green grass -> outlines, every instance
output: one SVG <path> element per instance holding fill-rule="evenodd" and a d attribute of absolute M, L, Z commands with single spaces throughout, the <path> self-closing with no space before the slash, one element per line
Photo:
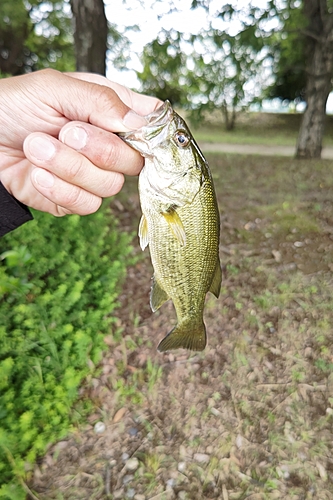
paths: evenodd
<path fill-rule="evenodd" d="M 237 116 L 235 129 L 231 131 L 226 131 L 223 123 L 219 115 L 208 117 L 202 126 L 193 126 L 192 131 L 195 137 L 198 142 L 241 144 L 252 144 L 284 146 L 295 146 L 301 121 L 302 115 L 298 114 L 281 114 L 245 112 Z M 323 144 L 325 146 L 333 146 L 333 116 L 328 115 L 326 121 L 326 126 Z"/>

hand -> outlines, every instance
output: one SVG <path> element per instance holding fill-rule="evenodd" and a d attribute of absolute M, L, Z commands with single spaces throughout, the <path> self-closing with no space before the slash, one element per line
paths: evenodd
<path fill-rule="evenodd" d="M 146 123 L 143 116 L 151 112 L 161 104 L 158 99 L 138 94 L 99 75 L 79 73 L 66 74 L 48 69 L 25 75 L 0 80 L 0 180 L 7 190 L 16 198 L 28 206 L 59 216 L 71 213 L 85 215 L 98 210 L 103 197 L 111 196 L 120 191 L 124 181 L 124 174 L 137 175 L 143 166 L 143 158 L 113 133 L 137 129 Z"/>

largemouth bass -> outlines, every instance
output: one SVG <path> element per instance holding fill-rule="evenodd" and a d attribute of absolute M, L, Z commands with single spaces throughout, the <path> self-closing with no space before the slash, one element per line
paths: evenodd
<path fill-rule="evenodd" d="M 139 190 L 142 213 L 139 229 L 140 244 L 142 249 L 149 245 L 154 272 L 150 301 L 151 308 L 154 313 L 168 299 L 172 299 L 177 315 L 178 323 L 158 345 L 159 352 L 180 348 L 185 348 L 197 351 L 203 350 L 206 345 L 206 332 L 203 316 L 205 297 L 208 290 L 218 297 L 220 292 L 222 274 L 219 256 L 219 239 L 220 227 L 218 207 L 212 179 L 208 164 L 190 132 L 185 122 L 172 108 L 167 100 L 163 105 L 154 112 L 146 116 L 147 125 L 136 131 L 119 134 L 122 139 L 145 157 L 145 164 L 139 176 Z"/>

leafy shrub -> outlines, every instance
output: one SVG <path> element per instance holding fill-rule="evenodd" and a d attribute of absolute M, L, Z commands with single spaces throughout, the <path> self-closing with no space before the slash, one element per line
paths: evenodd
<path fill-rule="evenodd" d="M 20 500 L 26 497 L 19 483 L 37 456 L 44 453 L 48 444 L 62 438 L 69 431 L 74 420 L 73 403 L 77 398 L 79 384 L 101 357 L 104 336 L 111 331 L 113 319 L 112 314 L 117 304 L 120 279 L 124 277 L 126 261 L 131 250 L 129 243 L 130 236 L 119 232 L 109 210 L 103 207 L 99 212 L 87 217 L 72 216 L 58 219 L 43 213 L 35 213 L 35 220 L 0 239 L 0 498 Z"/>

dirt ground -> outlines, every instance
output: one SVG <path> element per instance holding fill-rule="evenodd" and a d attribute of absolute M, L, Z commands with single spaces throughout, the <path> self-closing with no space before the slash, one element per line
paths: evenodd
<path fill-rule="evenodd" d="M 29 487 L 40 500 L 133 499 L 137 500 L 208 499 L 234 500 L 247 499 L 313 499 L 328 500 L 333 498 L 333 312 L 331 298 L 332 291 L 333 223 L 333 161 L 304 162 L 283 158 L 215 154 L 207 154 L 215 180 L 221 215 L 221 261 L 223 265 L 223 284 L 219 300 L 208 293 L 205 314 L 209 345 L 203 353 L 177 352 L 158 354 L 155 346 L 176 322 L 172 303 L 165 304 L 155 315 L 149 310 L 149 296 L 152 271 L 148 251 L 129 269 L 122 293 L 114 331 L 106 339 L 107 348 L 98 378 L 89 380 L 83 392 L 93 400 L 95 411 L 85 428 L 75 430 L 70 437 L 52 446 L 36 467 Z M 136 231 L 140 214 L 136 182 L 133 178 L 111 205 L 124 231 Z M 135 250 L 139 256 L 140 251 L 135 237 Z"/>

